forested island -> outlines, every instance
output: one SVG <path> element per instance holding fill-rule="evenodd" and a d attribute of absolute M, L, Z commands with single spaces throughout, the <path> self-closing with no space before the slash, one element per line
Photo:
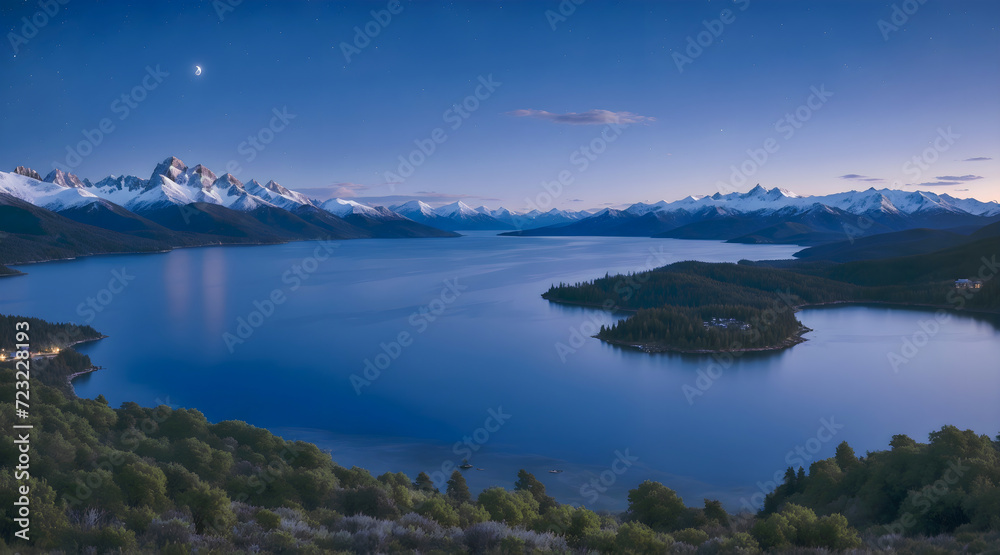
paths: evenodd
<path fill-rule="evenodd" d="M 984 552 L 1000 540 L 1000 440 L 947 426 L 931 434 L 926 445 L 903 435 L 893 436 L 889 449 L 858 457 L 846 442 L 839 444 L 835 457 L 786 471 L 784 483 L 768 496 L 760 513 L 729 514 L 718 501 L 706 499 L 690 507 L 668 486 L 647 480 L 629 492 L 627 511 L 612 515 L 556 502 L 532 473 L 521 469 L 513 491 L 493 486 L 474 497 L 457 469 L 441 492 L 427 474 L 388 473 L 375 477 L 362 468 L 344 468 L 313 444 L 288 441 L 241 421 L 210 422 L 196 409 L 148 408 L 129 402 L 114 410 L 101 395 L 95 400 L 77 398 L 69 388 L 59 386 L 73 370 L 91 361 L 58 342 L 67 325 L 36 326 L 35 337 L 63 348 L 57 357 L 32 367 L 32 459 L 28 481 L 16 479 L 11 465 L 0 470 L 0 503 L 13 507 L 18 485 L 29 484 L 32 498 L 31 544 L 15 538 L 11 519 L 0 524 L 0 550 L 21 552 L 172 553 L 561 553 L 708 554 L 777 552 L 816 553 L 852 549 L 870 552 L 892 549 L 899 553 Z M 16 381 L 12 360 L 0 362 L 0 424 L 11 429 Z M 17 446 L 5 441 L 0 447 L 4 460 L 16 460 Z"/>
<path fill-rule="evenodd" d="M 596 337 L 610 343 L 635 347 L 647 351 L 711 352 L 783 349 L 801 341 L 801 334 L 808 330 L 795 318 L 795 311 L 803 307 L 837 303 L 882 303 L 999 312 L 1000 308 L 1000 280 L 989 279 L 996 271 L 996 253 L 1000 251 L 1000 239 L 991 238 L 958 247 L 916 256 L 839 263 L 780 261 L 725 263 L 681 262 L 644 272 L 603 277 L 590 282 L 552 285 L 541 297 L 554 302 L 602 308 L 607 311 L 632 313 L 609 327 L 602 326 Z M 955 279 L 982 275 L 986 277 L 979 289 L 955 289 Z"/>

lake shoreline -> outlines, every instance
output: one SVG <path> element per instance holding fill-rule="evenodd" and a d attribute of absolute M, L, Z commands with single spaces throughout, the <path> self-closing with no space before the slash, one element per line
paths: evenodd
<path fill-rule="evenodd" d="M 779 351 L 790 348 L 808 340 L 801 336 L 814 330 L 802 325 L 794 334 L 786 338 L 777 344 L 763 347 L 720 349 L 686 349 L 658 343 L 639 343 L 608 339 L 604 339 L 597 336 L 591 336 L 605 342 L 616 346 L 629 348 L 650 354 L 669 352 L 683 354 L 711 354 L 734 353 L 768 352 Z"/>
<path fill-rule="evenodd" d="M 103 369 L 103 367 L 94 365 L 82 371 L 73 373 L 67 376 L 67 382 L 72 388 L 72 383 L 75 378 L 92 373 L 98 370 Z"/>
<path fill-rule="evenodd" d="M 76 395 L 76 391 L 73 387 L 73 380 L 78 377 L 92 373 L 103 368 L 102 366 L 93 365 L 82 371 L 73 373 L 67 376 L 67 382 L 73 394 Z M 70 348 L 79 344 L 97 341 L 109 337 L 101 333 L 99 337 L 79 340 L 68 344 L 62 348 Z"/>
<path fill-rule="evenodd" d="M 784 350 L 807 341 L 803 335 L 814 330 L 802 325 L 795 333 L 777 344 L 763 347 L 724 349 L 690 349 L 673 346 L 657 342 L 633 342 L 601 338 L 597 335 L 590 336 L 606 343 L 620 347 L 628 348 L 650 354 L 671 352 L 673 353 L 699 355 L 710 354 L 760 352 L 772 352 Z M 911 308 L 944 310 L 948 312 L 1000 315 L 1000 310 L 973 308 L 958 308 L 948 305 L 939 305 L 911 302 L 867 301 L 831 301 L 796 305 L 792 307 L 795 312 L 805 309 L 854 305 L 859 306 L 871 305 L 892 308 Z M 620 308 L 606 309 L 603 304 L 578 302 L 548 298 L 545 293 L 542 297 L 552 303 L 578 307 L 599 309 L 605 312 L 635 314 L 639 310 Z"/>

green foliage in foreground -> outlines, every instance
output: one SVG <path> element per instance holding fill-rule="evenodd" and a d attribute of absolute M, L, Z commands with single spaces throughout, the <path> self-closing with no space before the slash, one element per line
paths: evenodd
<path fill-rule="evenodd" d="M 13 537 L 15 527 L 9 518 L 0 522 L 0 551 L 127 553 L 406 553 L 415 551 L 445 553 L 753 553 L 797 549 L 802 553 L 821 553 L 820 549 L 878 548 L 888 540 L 900 553 L 923 553 L 929 542 L 946 550 L 976 549 L 1000 539 L 1000 524 L 997 520 L 998 444 L 975 434 L 947 428 L 932 435 L 932 444 L 923 446 L 897 435 L 892 450 L 857 459 L 848 448 L 838 449 L 838 457 L 821 462 L 768 498 L 766 515 L 728 515 L 717 501 L 705 500 L 703 508 L 690 508 L 669 487 L 647 480 L 628 493 L 629 510 L 615 516 L 557 503 L 530 472 L 519 471 L 514 491 L 493 486 L 473 498 L 460 472 L 453 473 L 446 491 L 440 493 L 424 472 L 412 480 L 399 472 L 374 477 L 363 469 L 341 467 L 313 444 L 286 441 L 266 431 L 235 420 L 211 424 L 193 409 L 145 408 L 129 402 L 114 410 L 103 400 L 78 399 L 40 381 L 31 383 L 33 416 L 31 473 L 32 547 Z M 926 518 L 900 532 L 909 537 L 924 533 L 955 532 L 956 536 L 928 539 L 888 536 L 889 530 L 858 531 L 854 526 L 895 518 L 922 505 L 920 494 L 942 474 L 944 461 L 959 460 L 970 466 L 957 485 L 935 500 Z M 15 384 L 9 363 L 0 370 L 0 425 L 11 430 Z M 13 506 L 16 481 L 10 465 L 0 471 L 0 505 Z M 15 446 L 10 441 L 0 443 L 0 458 L 16 460 Z M 67 356 L 65 369 L 88 362 Z M 878 515 L 864 511 L 867 506 L 889 508 Z M 53 380 L 60 366 L 46 368 Z M 932 522 L 946 522 L 946 527 L 933 529 Z"/>
<path fill-rule="evenodd" d="M 904 434 L 894 436 L 887 451 L 876 451 L 858 459 L 846 443 L 840 445 L 836 457 L 812 463 L 808 475 L 798 475 L 789 469 L 785 481 L 765 501 L 764 513 L 773 513 L 780 507 L 795 504 L 811 507 L 819 514 L 846 514 L 852 525 L 888 533 L 931 536 L 966 531 L 1000 531 L 1000 436 L 994 442 L 987 436 L 949 426 L 929 435 L 929 443 L 918 443 Z"/>

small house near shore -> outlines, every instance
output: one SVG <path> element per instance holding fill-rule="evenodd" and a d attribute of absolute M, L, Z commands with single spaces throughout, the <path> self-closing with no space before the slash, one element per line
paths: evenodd
<path fill-rule="evenodd" d="M 978 280 L 962 279 L 957 279 L 954 284 L 956 289 L 980 289 L 982 286 L 982 281 Z"/>

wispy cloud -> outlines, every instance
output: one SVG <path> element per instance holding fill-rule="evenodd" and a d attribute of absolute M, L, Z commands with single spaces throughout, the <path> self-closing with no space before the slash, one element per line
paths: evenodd
<path fill-rule="evenodd" d="M 908 184 L 908 186 L 917 187 L 929 187 L 946 186 L 961 185 L 973 180 L 983 179 L 982 176 L 975 175 L 954 176 L 936 176 L 937 181 L 912 184 Z"/>
<path fill-rule="evenodd" d="M 990 157 L 971 157 L 973 158 L 968 158 L 961 161 L 969 162 L 976 161 L 985 161 L 992 160 L 992 158 Z"/>
<path fill-rule="evenodd" d="M 838 177 L 841 179 L 870 182 L 884 182 L 885 180 L 881 178 L 876 178 L 858 174 L 852 174 L 846 174 Z"/>
<path fill-rule="evenodd" d="M 646 123 L 655 121 L 655 117 L 644 116 L 625 111 L 617 112 L 597 109 L 579 113 L 572 112 L 563 114 L 552 113 L 544 110 L 520 109 L 506 113 L 515 117 L 528 117 L 550 121 L 556 123 L 576 125 L 596 125 L 614 123 L 625 124 Z"/>
<path fill-rule="evenodd" d="M 935 180 L 936 179 L 944 181 L 957 181 L 961 182 L 977 180 L 984 178 L 982 176 L 974 175 L 964 175 L 962 176 L 936 176 Z"/>
<path fill-rule="evenodd" d="M 372 187 L 368 185 L 346 182 L 341 182 L 339 183 L 335 183 L 331 185 L 331 195 L 338 197 L 355 197 L 359 192 L 368 190 Z"/>

